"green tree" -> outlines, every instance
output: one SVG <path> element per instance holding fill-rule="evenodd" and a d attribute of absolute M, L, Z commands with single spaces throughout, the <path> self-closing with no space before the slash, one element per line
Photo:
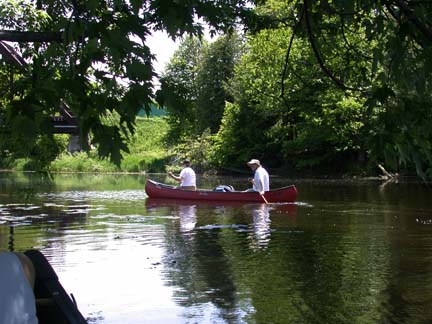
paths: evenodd
<path fill-rule="evenodd" d="M 171 131 L 172 137 L 178 140 L 202 134 L 207 128 L 212 133 L 216 133 L 219 128 L 223 113 L 225 102 L 233 100 L 226 88 L 227 81 L 232 77 L 235 63 L 240 56 L 242 45 L 241 38 L 234 32 L 220 37 L 210 44 L 197 38 L 186 38 L 171 59 L 165 70 L 161 79 L 161 88 L 157 93 L 157 101 L 168 110 L 170 122 L 173 128 Z"/>
<path fill-rule="evenodd" d="M 0 9 L 0 40 L 16 42 L 17 47 L 29 64 L 20 82 L 14 85 L 13 94 L 2 93 L 2 97 L 7 95 L 12 99 L 2 106 L 5 131 L 13 141 L 7 141 L 11 152 L 20 150 L 25 155 L 34 150 L 39 135 L 52 133 L 49 121 L 50 116 L 56 113 L 62 100 L 68 104 L 78 119 L 82 139 L 91 134 L 92 144 L 97 145 L 100 155 L 119 163 L 122 151 L 127 151 L 126 140 L 128 132 L 134 132 L 136 113 L 143 107 L 148 110 L 153 99 L 152 80 L 155 76 L 152 66 L 153 55 L 146 44 L 146 39 L 153 30 L 166 30 L 173 38 L 185 34 L 201 35 L 204 27 L 195 20 L 200 19 L 210 25 L 212 32 L 229 29 L 238 18 L 248 15 L 247 1 L 240 0 L 211 2 L 200 0 L 186 2 L 131 0 L 108 1 L 90 0 L 59 1 L 41 0 L 36 1 L 16 0 L 1 1 Z M 120 116 L 120 122 L 114 125 L 103 122 L 111 115 Z"/>
<path fill-rule="evenodd" d="M 431 128 L 427 126 L 431 123 L 432 29 L 431 20 L 432 2 L 398 0 L 376 1 L 369 0 L 357 1 L 316 1 L 303 0 L 293 5 L 285 5 L 286 10 L 283 16 L 277 16 L 281 11 L 268 11 L 264 13 L 267 21 L 286 23 L 293 32 L 293 39 L 301 39 L 307 41 L 316 63 L 320 67 L 321 76 L 331 80 L 348 97 L 357 96 L 364 105 L 362 120 L 365 124 L 361 134 L 367 144 L 370 161 L 385 160 L 392 168 L 397 169 L 401 166 L 414 167 L 422 177 L 432 176 L 431 142 L 432 136 Z M 289 49 L 286 58 L 287 67 L 292 63 Z M 268 1 L 267 5 L 273 5 L 279 1 Z"/>
<path fill-rule="evenodd" d="M 226 89 L 227 83 L 232 77 L 234 72 L 234 65 L 241 55 L 242 47 L 242 42 L 241 37 L 236 33 L 222 36 L 212 43 L 203 51 L 201 65 L 200 63 L 196 79 L 198 94 L 196 105 L 197 117 L 197 124 L 198 132 L 202 133 L 205 129 L 209 128 L 212 133 L 216 133 L 219 129 L 226 101 L 232 102 L 233 98 Z"/>
<path fill-rule="evenodd" d="M 272 0 L 259 3 L 255 9 L 259 19 L 254 20 L 253 34 L 249 38 L 250 49 L 237 68 L 232 86 L 236 103 L 226 114 L 224 125 L 219 134 L 220 161 L 230 161 L 229 155 L 238 151 L 242 156 L 251 155 L 269 159 L 280 165 L 287 161 L 293 161 L 296 166 L 322 166 L 323 162 L 332 163 L 366 157 L 372 164 L 384 160 L 395 169 L 404 164 L 409 168 L 413 165 L 421 176 L 432 176 L 431 152 L 431 128 L 427 126 L 431 121 L 431 50 L 432 30 L 429 18 L 432 11 L 432 3 L 426 2 L 388 1 L 383 2 L 369 1 L 317 2 L 305 0 L 296 2 Z M 232 145 L 223 145 L 228 138 Z M 224 133 L 238 136 L 234 139 Z"/>
<path fill-rule="evenodd" d="M 66 101 L 78 118 L 83 139 L 90 133 L 101 154 L 119 163 L 129 130 L 133 132 L 136 113 L 143 106 L 148 108 L 152 100 L 153 56 L 146 44 L 146 37 L 154 30 L 166 29 L 173 38 L 187 33 L 201 35 L 204 27 L 196 22 L 196 17 L 210 24 L 213 32 L 230 29 L 240 18 L 258 38 L 263 48 L 249 55 L 250 65 L 243 63 L 243 72 L 237 71 L 231 94 L 240 110 L 245 136 L 236 146 L 248 144 L 250 154 L 274 157 L 279 165 L 295 154 L 310 161 L 304 165 L 314 165 L 353 153 L 365 151 L 372 162 L 384 160 L 395 169 L 401 166 L 414 167 L 422 177 L 432 176 L 431 86 L 432 55 L 432 2 L 399 0 L 295 1 L 270 0 L 257 2 L 253 9 L 248 0 L 214 1 L 196 0 L 187 2 L 162 0 L 152 1 L 137 0 L 99 1 L 44 1 L 8 0 L 0 3 L 0 40 L 13 41 L 29 64 L 27 69 L 14 77 L 13 87 L 7 87 L 9 74 L 1 66 L 1 100 L 2 140 L 6 138 L 9 151 L 26 155 L 37 154 L 42 134 L 53 133 L 48 119 L 57 111 L 62 100 Z M 287 32 L 276 47 L 273 33 Z M 313 158 L 330 149 L 331 154 L 322 161 Z M 106 123 L 111 115 L 120 116 L 118 124 Z M 348 124 L 348 128 L 340 127 L 336 123 Z M 260 51 L 267 56 L 260 60 Z"/>
<path fill-rule="evenodd" d="M 293 165 L 297 167 L 312 166 L 333 161 L 344 151 L 354 151 L 358 149 L 356 141 L 361 124 L 359 120 L 362 111 L 356 101 L 345 99 L 343 92 L 335 87 L 330 80 L 321 80 L 319 68 L 312 63 L 313 58 L 304 41 L 300 40 L 290 45 L 291 32 L 285 28 L 263 30 L 248 38 L 248 50 L 236 67 L 234 78 L 229 85 L 236 105 L 226 105 L 223 123 L 218 135 L 218 147 L 216 151 L 218 162 L 224 164 L 234 162 L 239 165 L 252 156 L 256 156 L 266 161 L 268 165 L 275 166 Z M 286 49 L 291 45 L 291 59 L 289 68 L 285 67 Z"/>
<path fill-rule="evenodd" d="M 235 105 L 227 104 L 221 127 L 218 134 L 218 148 L 216 152 L 218 162 L 224 164 L 243 165 L 245 160 L 253 156 L 267 161 L 272 164 L 277 164 L 282 160 L 280 138 L 276 139 L 276 133 L 273 141 L 270 135 L 274 126 L 278 124 L 284 110 L 283 103 L 279 96 L 281 75 L 283 67 L 285 49 L 288 45 L 288 39 L 289 31 L 282 30 L 263 30 L 254 36 L 248 38 L 248 49 L 235 68 L 234 78 L 229 82 L 230 95 L 235 99 Z M 289 127 L 289 123 L 284 122 L 283 127 Z"/>
<path fill-rule="evenodd" d="M 206 45 L 206 42 L 196 37 L 187 37 L 182 42 L 174 54 L 167 66 L 160 79 L 161 89 L 157 91 L 156 98 L 160 105 L 166 108 L 169 114 L 168 118 L 171 128 L 169 134 L 169 138 L 174 142 L 184 137 L 196 133 L 196 104 L 198 93 L 198 89 L 196 80 L 203 49 Z"/>

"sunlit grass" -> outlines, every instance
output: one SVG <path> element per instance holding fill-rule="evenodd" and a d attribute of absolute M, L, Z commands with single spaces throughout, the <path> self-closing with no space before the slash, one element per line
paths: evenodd
<path fill-rule="evenodd" d="M 107 160 L 98 158 L 95 150 L 89 153 L 82 152 L 73 154 L 65 152 L 60 155 L 56 160 L 51 163 L 49 170 L 55 172 L 165 172 L 165 163 L 169 158 L 169 154 L 164 139 L 169 127 L 164 117 L 137 117 L 136 132 L 129 138 L 128 143 L 129 153 L 123 153 L 123 159 L 119 167 Z"/>

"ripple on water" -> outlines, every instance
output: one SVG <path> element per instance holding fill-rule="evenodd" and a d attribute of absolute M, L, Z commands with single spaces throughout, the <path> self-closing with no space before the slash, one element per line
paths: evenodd
<path fill-rule="evenodd" d="M 248 225 L 240 224 L 207 224 L 209 225 L 199 226 L 195 227 L 196 230 L 208 230 L 227 229 L 233 229 L 244 230 L 248 230 Z"/>
<path fill-rule="evenodd" d="M 47 197 L 51 199 L 57 199 L 64 200 L 64 199 L 77 201 L 81 200 L 92 199 L 104 200 L 125 201 L 141 201 L 147 198 L 144 190 L 114 190 L 110 191 L 67 191 L 52 193 L 44 193 L 38 194 L 43 197 Z"/>

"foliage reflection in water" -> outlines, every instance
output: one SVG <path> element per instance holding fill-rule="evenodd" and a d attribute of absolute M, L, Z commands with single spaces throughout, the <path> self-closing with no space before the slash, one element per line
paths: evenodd
<path fill-rule="evenodd" d="M 432 320 L 431 265 L 432 239 L 430 189 L 418 184 L 390 184 L 385 186 L 372 182 L 319 182 L 297 181 L 300 202 L 296 204 L 247 204 L 160 200 L 147 198 L 143 190 L 145 176 L 82 176 L 70 175 L 56 176 L 52 179 L 7 174 L 0 177 L 0 249 L 24 250 L 30 248 L 40 249 L 49 258 L 66 290 L 73 293 L 83 314 L 93 323 L 405 323 L 424 323 Z M 201 178 L 203 186 L 211 187 L 221 182 L 230 183 L 244 179 L 214 179 L 205 185 Z"/>

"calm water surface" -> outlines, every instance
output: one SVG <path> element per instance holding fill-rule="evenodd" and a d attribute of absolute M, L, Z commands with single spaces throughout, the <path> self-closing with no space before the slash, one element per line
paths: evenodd
<path fill-rule="evenodd" d="M 52 264 L 66 290 L 73 293 L 84 316 L 92 323 L 357 323 L 432 323 L 432 190 L 424 185 L 412 183 L 317 181 L 295 180 L 300 195 L 297 204 L 241 204 L 180 202 L 148 199 L 144 191 L 145 176 L 57 175 L 50 179 L 30 174 L 2 173 L 0 177 L 0 249 L 21 251 L 31 248 L 42 250 Z M 199 179 L 199 186 L 211 188 L 218 184 L 233 184 L 240 189 L 245 189 L 245 178 Z M 289 179 L 273 179 L 273 187 L 291 184 Z M 154 180 L 166 181 L 163 175 L 151 175 Z"/>

